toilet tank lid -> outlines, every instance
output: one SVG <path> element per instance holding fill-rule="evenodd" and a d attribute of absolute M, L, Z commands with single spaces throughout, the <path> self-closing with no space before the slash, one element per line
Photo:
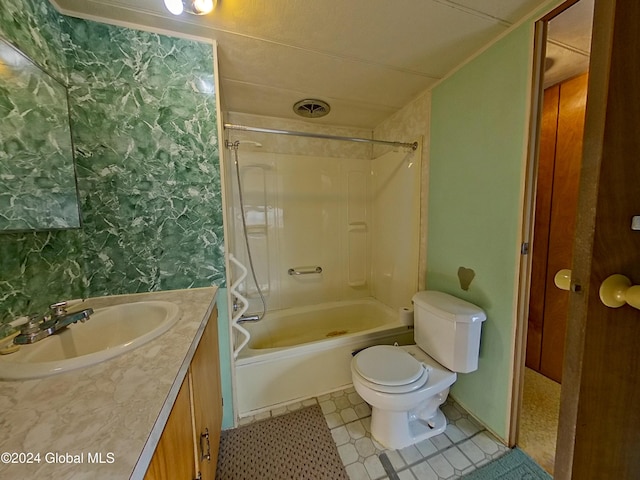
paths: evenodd
<path fill-rule="evenodd" d="M 471 323 L 486 321 L 486 313 L 479 307 L 469 302 L 443 292 L 426 290 L 418 292 L 413 296 L 413 302 L 418 306 L 433 312 L 452 321 L 456 322 Z"/>

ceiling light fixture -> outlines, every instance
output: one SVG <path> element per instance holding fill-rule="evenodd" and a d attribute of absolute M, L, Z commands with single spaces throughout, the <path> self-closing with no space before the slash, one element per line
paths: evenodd
<path fill-rule="evenodd" d="M 184 12 L 195 15 L 205 15 L 211 12 L 215 6 L 217 0 L 164 0 L 164 3 L 169 12 L 175 15 L 179 15 Z"/>

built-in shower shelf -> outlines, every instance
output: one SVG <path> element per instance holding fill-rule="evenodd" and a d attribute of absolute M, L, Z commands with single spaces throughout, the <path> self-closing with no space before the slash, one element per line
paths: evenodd
<path fill-rule="evenodd" d="M 348 231 L 351 232 L 366 232 L 367 230 L 367 223 L 365 222 L 350 222 L 348 226 Z"/>
<path fill-rule="evenodd" d="M 267 235 L 268 225 L 264 224 L 260 224 L 256 225 L 252 225 L 247 225 L 247 234 L 250 235 L 254 236 Z"/>

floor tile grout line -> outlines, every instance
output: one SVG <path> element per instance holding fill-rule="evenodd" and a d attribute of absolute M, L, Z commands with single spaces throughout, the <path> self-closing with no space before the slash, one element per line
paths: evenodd
<path fill-rule="evenodd" d="M 398 474 L 395 470 L 391 462 L 385 452 L 380 453 L 378 457 L 386 473 L 389 480 L 400 480 Z"/>
<path fill-rule="evenodd" d="M 488 432 L 487 428 L 482 428 L 473 434 L 455 442 L 441 450 L 439 450 L 419 460 L 402 467 L 396 471 L 395 469 L 388 459 L 386 452 L 395 450 L 386 449 L 377 455 L 380 460 L 383 453 L 387 459 L 392 473 L 397 474 L 403 471 L 414 467 L 434 457 L 462 444 L 463 443 L 474 438 L 484 432 Z M 333 428 L 338 428 L 342 426 L 346 427 L 348 425 L 371 417 L 371 415 L 367 415 L 366 417 L 359 418 L 350 422 L 348 422 Z M 476 462 L 472 460 L 460 449 L 461 454 L 469 461 L 471 465 L 476 466 Z M 383 463 L 384 470 L 390 475 L 389 471 Z M 390 480 L 396 480 L 396 479 L 390 477 Z"/>
<path fill-rule="evenodd" d="M 443 452 L 448 450 L 449 448 L 456 447 L 467 441 L 472 439 L 482 433 L 488 431 L 485 427 L 477 432 L 470 436 L 466 438 L 453 443 L 451 446 L 444 450 L 443 451 Z M 477 465 L 463 450 L 459 449 L 460 453 L 475 467 Z"/>
<path fill-rule="evenodd" d="M 387 476 L 380 477 L 392 480 L 399 480 L 398 474 L 430 460 L 436 456 L 444 454 L 454 448 L 459 446 L 464 443 L 475 438 L 483 433 L 489 431 L 477 424 L 476 426 L 481 428 L 472 434 L 452 443 L 444 448 L 426 456 L 421 459 L 405 465 L 396 470 L 390 460 L 387 454 L 394 451 L 399 452 L 399 450 L 385 449 L 384 446 L 381 450 L 374 444 L 375 454 Z M 470 468 L 469 472 L 479 468 L 479 463 L 486 461 L 488 453 L 484 452 L 485 458 L 476 462 L 471 459 L 463 450 L 459 449 L 462 457 L 468 461 L 469 465 L 463 469 L 459 469 L 453 468 L 461 473 Z M 348 430 L 348 427 L 353 424 L 364 421 L 371 418 L 371 412 L 370 414 L 347 421 L 342 420 L 341 424 L 330 427 L 331 431 L 343 427 Z M 460 412 L 463 419 L 471 419 L 470 415 Z M 376 441 L 368 429 L 365 434 L 372 440 Z M 452 441 L 451 437 L 444 432 L 443 433 L 448 440 Z M 359 460 L 354 463 L 363 463 Z M 403 461 L 404 459 L 400 453 L 400 457 Z M 498 440 L 493 443 L 499 444 Z M 322 403 L 317 400 L 317 404 Z M 383 463 L 383 458 L 387 463 Z M 474 424 L 476 421 L 471 420 Z"/>
<path fill-rule="evenodd" d="M 451 444 L 445 448 L 437 451 L 427 456 L 422 458 L 422 459 L 406 465 L 398 470 L 396 473 L 399 473 L 403 471 L 414 467 L 438 455 L 442 454 L 447 451 L 465 442 L 474 438 L 480 434 L 487 431 L 487 429 L 483 429 L 470 436 Z M 475 462 L 474 462 L 461 450 L 459 451 L 469 460 L 471 464 L 475 466 Z"/>

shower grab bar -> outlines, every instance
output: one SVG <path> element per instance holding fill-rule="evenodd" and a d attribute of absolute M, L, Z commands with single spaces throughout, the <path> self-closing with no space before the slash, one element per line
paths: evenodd
<path fill-rule="evenodd" d="M 288 269 L 288 275 L 294 276 L 299 275 L 315 274 L 319 274 L 323 272 L 323 271 L 322 267 L 318 266 L 314 266 L 316 267 L 304 267 L 292 268 Z"/>
<path fill-rule="evenodd" d="M 237 260 L 234 255 L 230 253 L 228 256 L 229 260 L 240 269 L 241 273 L 237 280 L 230 285 L 230 292 L 239 300 L 242 305 L 232 316 L 231 323 L 232 327 L 239 331 L 245 338 L 240 344 L 240 345 L 233 350 L 234 359 L 236 359 L 239 353 L 248 343 L 250 339 L 250 333 L 238 323 L 246 312 L 249 306 L 248 300 L 239 292 L 238 287 L 246 277 L 248 272 L 244 265 Z"/>

